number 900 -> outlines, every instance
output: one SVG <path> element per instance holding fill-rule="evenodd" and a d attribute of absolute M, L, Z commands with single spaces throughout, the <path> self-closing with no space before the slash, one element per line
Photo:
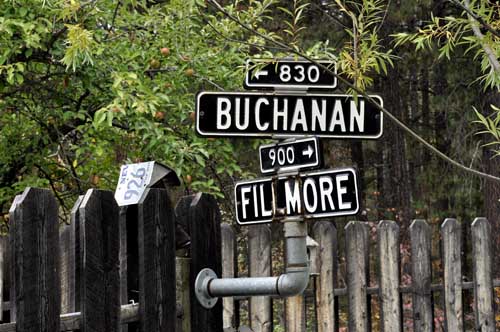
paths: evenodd
<path fill-rule="evenodd" d="M 276 164 L 279 166 L 283 166 L 287 164 L 293 164 L 295 159 L 294 147 L 280 147 L 276 149 L 271 149 L 269 152 L 269 157 L 271 161 L 273 168 Z"/>

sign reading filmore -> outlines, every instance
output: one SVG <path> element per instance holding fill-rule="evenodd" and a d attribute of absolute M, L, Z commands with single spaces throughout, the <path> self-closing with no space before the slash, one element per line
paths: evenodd
<path fill-rule="evenodd" d="M 356 100 L 352 95 L 273 93 L 249 92 L 200 92 L 196 99 L 196 130 L 199 135 L 210 137 L 220 136 L 231 137 L 271 137 L 275 136 L 290 137 L 316 136 L 320 137 L 346 139 L 350 138 L 371 139 L 379 138 L 382 134 L 383 114 L 372 104 L 360 96 Z M 378 96 L 372 96 L 382 107 L 382 99 Z"/>
<path fill-rule="evenodd" d="M 356 171 L 352 168 L 340 168 L 299 174 L 297 177 L 289 177 L 285 176 L 276 178 L 273 189 L 273 177 L 240 182 L 235 185 L 235 193 L 236 217 L 238 223 L 244 225 L 263 223 L 269 223 L 274 219 L 298 216 L 309 218 L 319 218 L 357 214 L 359 207 L 359 202 Z"/>
<path fill-rule="evenodd" d="M 259 146 L 260 162 L 261 173 L 265 174 L 274 173 L 278 171 L 285 171 L 309 168 L 315 168 L 320 166 L 321 162 L 319 151 L 319 139 L 314 137 L 301 139 L 266 145 Z"/>
<path fill-rule="evenodd" d="M 315 88 L 316 89 L 332 89 L 336 88 L 337 80 L 335 76 L 323 68 L 306 60 L 282 60 L 260 59 L 247 60 L 247 72 L 244 84 L 245 89 L 261 89 L 278 88 L 301 89 Z M 335 62 L 318 60 L 316 62 L 329 69 L 336 73 L 336 67 Z M 263 62 L 268 64 L 262 65 L 258 64 Z"/>

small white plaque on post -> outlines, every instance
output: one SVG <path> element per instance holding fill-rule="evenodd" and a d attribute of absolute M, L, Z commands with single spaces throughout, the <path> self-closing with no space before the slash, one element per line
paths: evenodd
<path fill-rule="evenodd" d="M 173 184 L 178 186 L 180 182 L 174 171 L 168 167 L 155 161 L 148 162 L 145 162 L 133 164 L 122 165 L 115 194 L 115 200 L 119 206 L 124 206 L 136 204 L 141 200 L 146 188 L 151 187 L 170 174 L 173 174 Z"/>

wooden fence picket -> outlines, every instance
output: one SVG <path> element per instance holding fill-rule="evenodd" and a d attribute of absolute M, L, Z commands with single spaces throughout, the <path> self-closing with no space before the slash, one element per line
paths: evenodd
<path fill-rule="evenodd" d="M 83 199 L 83 196 L 79 196 L 71 210 L 70 221 L 70 225 L 63 225 L 60 229 L 60 269 L 61 291 L 61 314 L 70 313 L 79 311 L 79 289 L 78 284 L 79 286 L 80 268 L 79 264 L 80 260 L 79 243 L 79 208 Z"/>
<path fill-rule="evenodd" d="M 269 225 L 253 225 L 248 227 L 248 268 L 250 277 L 266 277 L 271 276 L 271 231 Z M 249 298 L 249 316 L 250 326 L 254 332 L 272 332 L 272 304 L 270 296 L 258 296 Z"/>
<path fill-rule="evenodd" d="M 378 244 L 379 270 L 379 298 L 381 309 L 381 325 L 383 331 L 402 331 L 402 323 L 400 293 L 399 294 L 400 277 L 399 254 L 400 250 L 399 245 L 399 227 L 395 221 L 384 220 L 379 223 L 377 228 Z"/>
<path fill-rule="evenodd" d="M 128 206 L 124 206 L 119 208 L 119 240 L 120 244 L 119 253 L 119 259 L 120 269 L 119 273 L 120 277 L 120 304 L 125 305 L 129 303 L 128 298 L 128 245 L 127 240 L 128 236 L 127 231 L 127 216 Z M 120 332 L 128 332 L 128 324 L 121 324 L 120 328 Z"/>
<path fill-rule="evenodd" d="M 221 228 L 221 243 L 222 265 L 222 278 L 235 278 L 237 275 L 237 255 L 238 255 L 235 235 L 233 227 L 226 223 L 222 223 Z M 236 301 L 232 297 L 223 298 L 223 329 L 229 329 L 238 326 Z"/>
<path fill-rule="evenodd" d="M 459 332 L 464 330 L 463 321 L 462 285 L 461 254 L 462 247 L 461 242 L 461 224 L 455 219 L 447 218 L 441 226 L 442 245 L 444 284 L 444 298 L 445 320 L 446 330 Z"/>
<path fill-rule="evenodd" d="M 473 251 L 474 273 L 474 291 L 475 299 L 476 331 L 487 332 L 495 332 L 495 320 L 493 304 L 492 260 L 491 243 L 491 226 L 485 218 L 476 218 L 472 224 L 472 237 Z"/>
<path fill-rule="evenodd" d="M 91 189 L 86 194 L 80 206 L 80 225 L 81 281 L 80 302 L 81 314 L 80 327 L 82 332 L 118 332 L 120 321 L 119 238 L 119 231 L 118 208 L 112 192 L 108 191 Z"/>
<path fill-rule="evenodd" d="M 367 289 L 369 281 L 368 258 L 369 247 L 367 226 L 363 223 L 358 221 L 351 221 L 345 226 L 346 236 L 347 289 L 349 308 L 349 320 L 348 325 L 349 331 L 365 332 L 369 331 L 370 327 Z"/>
<path fill-rule="evenodd" d="M 175 246 L 175 225 L 174 212 L 166 189 L 151 188 L 146 190 L 143 197 L 138 205 L 138 233 L 139 255 L 139 307 L 141 319 L 140 321 L 141 331 L 153 332 L 170 331 L 175 331 L 176 319 L 176 301 Z"/>
<path fill-rule="evenodd" d="M 187 225 L 188 232 L 191 238 L 191 242 L 190 255 L 191 259 L 190 276 L 190 284 L 193 286 L 197 275 L 203 268 L 211 268 L 220 277 L 222 273 L 221 261 L 220 228 L 221 221 L 220 212 L 217 203 L 213 197 L 207 194 L 200 193 L 195 195 L 183 197 L 178 202 L 175 210 L 178 222 Z M 192 331 L 218 332 L 222 331 L 222 301 L 218 301 L 216 305 L 212 309 L 208 310 L 202 307 L 197 300 L 192 286 L 191 289 L 191 325 Z"/>
<path fill-rule="evenodd" d="M 312 232 L 314 238 L 319 245 L 318 249 L 317 263 L 319 275 L 315 278 L 316 286 L 316 309 L 318 332 L 330 332 L 335 331 L 338 327 L 335 323 L 335 307 L 336 303 L 334 295 L 334 290 L 337 280 L 337 231 L 333 223 L 329 221 L 319 221 L 314 224 Z"/>
<path fill-rule="evenodd" d="M 59 267 L 59 231 L 58 206 L 52 193 L 48 190 L 31 188 L 27 188 L 14 205 L 11 217 L 10 241 L 13 246 L 12 255 L 12 277 L 15 297 L 11 297 L 11 302 L 15 302 L 16 330 L 26 332 L 47 332 L 60 331 L 60 292 Z"/>
<path fill-rule="evenodd" d="M 415 219 L 409 227 L 411 240 L 412 264 L 413 305 L 413 319 L 415 332 L 429 332 L 433 331 L 433 311 L 431 285 L 431 229 L 425 220 Z"/>
<path fill-rule="evenodd" d="M 16 301 L 15 303 L 16 295 L 15 291 L 16 285 L 15 272 L 14 267 L 16 263 L 14 260 L 14 251 L 16 246 L 15 225 L 15 221 L 19 212 L 17 205 L 23 195 L 16 195 L 9 209 L 9 222 L 10 226 L 9 233 L 9 242 L 10 254 L 7 259 L 11 268 L 9 272 L 10 274 L 9 296 L 10 300 L 10 322 L 15 322 L 17 317 L 16 316 Z"/>
<path fill-rule="evenodd" d="M 8 265 L 9 249 L 9 240 L 8 236 L 0 236 L 0 323 L 4 320 L 3 310 L 5 309 L 4 302 L 5 294 L 4 290 L 7 286 Z"/>

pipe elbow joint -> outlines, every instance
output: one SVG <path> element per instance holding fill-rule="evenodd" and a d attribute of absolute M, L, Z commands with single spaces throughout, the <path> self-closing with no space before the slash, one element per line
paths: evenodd
<path fill-rule="evenodd" d="M 288 268 L 285 275 L 284 273 L 279 277 L 277 286 L 278 290 L 278 294 L 283 297 L 288 297 L 298 295 L 304 292 L 307 287 L 309 280 L 309 265 L 304 267 L 296 268 Z"/>

